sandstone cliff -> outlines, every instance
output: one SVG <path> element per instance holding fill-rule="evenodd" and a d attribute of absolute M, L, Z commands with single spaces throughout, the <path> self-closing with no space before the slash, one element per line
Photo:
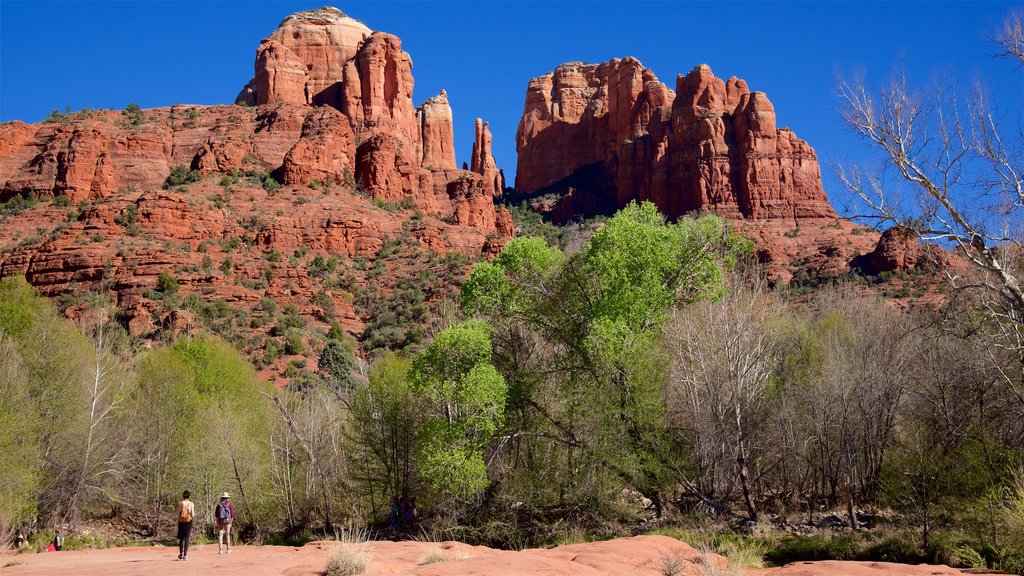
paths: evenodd
<path fill-rule="evenodd" d="M 103 295 L 120 310 L 120 317 L 135 336 L 190 329 L 209 304 L 182 306 L 182 298 L 193 296 L 227 310 L 230 322 L 267 316 L 265 301 L 292 306 L 314 326 L 336 321 L 357 337 L 393 290 L 413 291 L 426 301 L 452 297 L 452 282 L 469 260 L 494 255 L 514 233 L 509 211 L 494 204 L 498 171 L 490 150 L 490 132 L 478 130 L 479 170 L 456 170 L 452 115 L 445 91 L 414 108 L 412 62 L 397 37 L 372 30 L 335 9 L 327 8 L 290 15 L 257 49 L 254 79 L 243 89 L 237 106 L 190 106 L 118 111 L 83 111 L 33 125 L 17 122 L 0 124 L 0 204 L 0 277 L 20 273 L 45 294 L 62 297 L 73 316 L 87 294 Z M 256 345 L 271 327 L 258 320 L 235 328 L 248 335 L 242 347 L 265 365 L 281 367 L 286 360 Z M 171 274 L 182 287 L 178 295 L 157 292 L 159 275 Z"/>
<path fill-rule="evenodd" d="M 801 267 L 832 276 L 849 272 L 851 259 L 872 249 L 878 235 L 838 219 L 822 187 L 820 169 L 814 149 L 788 129 L 777 127 L 774 108 L 764 92 L 751 92 L 744 80 L 717 78 L 705 64 L 676 79 L 675 90 L 670 89 L 633 57 L 598 64 L 568 63 L 529 82 L 517 137 L 518 160 L 514 200 L 524 200 L 556 222 L 614 211 L 633 200 L 652 200 L 670 219 L 694 212 L 714 212 L 731 219 L 757 242 L 759 256 L 773 277 L 785 282 Z"/>
<path fill-rule="evenodd" d="M 517 134 L 518 158 L 516 192 L 522 196 L 574 187 L 572 206 L 561 208 L 564 214 L 613 210 L 634 199 L 653 200 L 667 216 L 676 217 L 690 212 L 712 210 L 729 217 L 757 219 L 835 218 L 822 187 L 818 162 L 813 149 L 787 129 L 777 128 L 773 106 L 764 93 L 749 91 L 745 82 L 735 78 L 723 82 L 705 64 L 678 78 L 673 92 L 635 59 L 627 58 L 594 65 L 571 62 L 529 82 L 523 116 Z"/>

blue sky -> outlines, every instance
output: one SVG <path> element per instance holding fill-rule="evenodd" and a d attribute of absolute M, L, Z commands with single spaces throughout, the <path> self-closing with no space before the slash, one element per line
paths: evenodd
<path fill-rule="evenodd" d="M 882 81 L 902 61 L 916 84 L 924 86 L 942 76 L 967 86 L 978 77 L 989 87 L 1004 116 L 1017 123 L 1024 113 L 1024 72 L 1009 61 L 992 57 L 994 48 L 985 40 L 1013 9 L 1024 9 L 1024 2 L 453 2 L 338 2 L 334 5 L 373 28 L 398 35 L 414 61 L 415 105 L 446 88 L 454 111 L 457 161 L 469 161 L 475 117 L 490 121 L 496 157 L 511 183 L 515 168 L 515 136 L 528 80 L 570 60 L 597 62 L 634 55 L 673 88 L 676 76 L 706 62 L 719 77 L 740 76 L 755 90 L 765 91 L 776 107 L 779 126 L 788 126 L 819 151 L 826 187 L 836 204 L 844 202 L 827 164 L 864 157 L 865 146 L 842 127 L 837 110 L 837 76 L 862 70 L 873 83 Z M 121 108 L 132 101 L 148 108 L 179 103 L 203 104 L 230 103 L 252 74 L 256 46 L 288 13 L 320 6 L 327 2 L 24 2 L 1 0 L 0 5 L 0 120 L 39 121 L 54 109 Z"/>

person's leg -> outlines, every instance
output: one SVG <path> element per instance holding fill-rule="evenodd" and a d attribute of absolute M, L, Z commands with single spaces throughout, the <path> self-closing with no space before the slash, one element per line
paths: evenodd
<path fill-rule="evenodd" d="M 218 541 L 218 554 L 222 554 L 223 543 L 224 529 L 222 525 L 218 523 L 216 526 L 216 529 Z"/>
<path fill-rule="evenodd" d="M 183 558 L 184 552 L 184 529 L 183 524 L 179 521 L 177 529 L 177 533 L 179 553 L 178 558 L 179 560 Z"/>
<path fill-rule="evenodd" d="M 225 527 L 225 536 L 227 552 L 230 554 L 231 550 L 231 529 L 232 523 L 229 522 Z"/>
<path fill-rule="evenodd" d="M 187 559 L 188 554 L 190 545 L 190 539 L 193 525 L 191 521 L 185 524 L 185 534 L 183 550 L 183 559 Z"/>

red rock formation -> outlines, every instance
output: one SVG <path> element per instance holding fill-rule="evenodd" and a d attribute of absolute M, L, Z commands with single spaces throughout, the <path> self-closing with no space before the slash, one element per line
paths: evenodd
<path fill-rule="evenodd" d="M 422 154 L 421 165 L 429 170 L 456 170 L 456 165 L 452 111 L 448 102 L 446 90 L 441 90 L 439 95 L 429 99 L 419 106 L 416 112 L 422 140 Z"/>
<path fill-rule="evenodd" d="M 413 81 L 411 57 L 401 49 L 401 39 L 389 34 L 374 32 L 364 43 L 352 59 L 345 63 L 342 90 L 341 110 L 353 122 L 353 129 L 357 137 L 364 140 L 376 134 L 389 132 L 403 142 L 402 155 L 408 157 L 410 163 L 418 166 L 422 158 L 420 128 L 412 101 Z"/>
<path fill-rule="evenodd" d="M 493 204 L 496 167 L 490 155 L 490 135 L 478 134 L 482 175 L 455 168 L 451 110 L 444 92 L 415 110 L 412 104 L 412 63 L 397 37 L 371 31 L 331 8 L 290 16 L 257 50 L 256 76 L 239 98 L 252 106 L 178 106 L 145 110 L 138 116 L 117 111 L 86 111 L 34 126 L 18 122 L 0 124 L 0 202 L 22 194 L 42 199 L 38 206 L 4 218 L 0 231 L 0 277 L 22 273 L 47 296 L 104 289 L 133 335 L 144 336 L 156 328 L 189 331 L 196 320 L 185 311 L 172 312 L 152 293 L 162 272 L 175 274 L 183 296 L 192 294 L 253 310 L 263 297 L 294 306 L 317 323 L 334 317 L 353 334 L 359 334 L 363 321 L 351 303 L 355 288 L 387 294 L 402 263 L 386 260 L 382 277 L 370 276 L 355 260 L 382 258 L 381 248 L 397 241 L 417 259 L 414 247 L 475 257 L 495 255 L 514 232 L 510 212 Z M 187 167 L 204 175 L 198 183 L 161 189 L 173 167 Z M 341 269 L 330 282 L 310 271 L 315 257 L 338 259 Z M 444 262 L 429 258 L 414 265 L 440 275 Z M 263 188 L 268 172 L 283 181 L 284 186 Z M 307 187 L 315 179 L 326 185 L 315 191 Z M 83 306 L 70 306 L 68 314 L 81 314 Z M 339 289 L 339 276 L 350 285 Z"/>
<path fill-rule="evenodd" d="M 356 147 L 354 137 L 347 118 L 333 107 L 316 107 L 304 122 L 301 137 L 285 156 L 281 170 L 282 182 L 286 184 L 306 185 L 313 181 L 343 183 L 354 173 Z"/>
<path fill-rule="evenodd" d="M 939 269 L 949 265 L 950 255 L 937 246 L 920 243 L 915 232 L 895 225 L 882 234 L 873 250 L 853 260 L 852 266 L 861 270 L 865 273 L 875 275 L 886 272 L 908 271 L 923 268 Z"/>
<path fill-rule="evenodd" d="M 492 153 L 492 137 L 487 123 L 477 118 L 475 124 L 475 134 L 471 162 L 471 171 L 481 175 L 483 179 L 485 190 L 495 198 L 501 197 L 504 191 L 504 176 L 502 171 L 498 169 Z"/>
<path fill-rule="evenodd" d="M 774 109 L 763 93 L 750 93 L 742 80 L 721 81 L 705 64 L 678 78 L 675 93 L 632 57 L 596 65 L 564 64 L 553 72 L 530 81 L 517 137 L 518 162 L 516 192 L 523 195 L 576 188 L 570 214 L 615 210 L 633 199 L 652 200 L 671 218 L 697 210 L 713 210 L 727 216 L 760 219 L 835 218 L 821 185 L 820 172 L 814 150 L 788 130 L 776 128 Z"/>
<path fill-rule="evenodd" d="M 301 104 L 328 104 L 340 108 L 339 83 L 343 82 L 343 64 L 354 56 L 360 44 L 373 32 L 359 21 L 349 17 L 336 8 L 325 7 L 320 9 L 301 12 L 288 16 L 271 35 L 262 42 L 257 53 L 255 76 L 238 96 L 238 100 L 253 106 L 278 102 Z"/>

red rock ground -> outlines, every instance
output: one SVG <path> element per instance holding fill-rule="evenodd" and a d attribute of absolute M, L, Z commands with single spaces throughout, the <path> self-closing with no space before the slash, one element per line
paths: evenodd
<path fill-rule="evenodd" d="M 699 553 L 686 544 L 664 536 L 639 536 L 608 541 L 520 551 L 504 551 L 452 542 L 441 543 L 380 541 L 368 543 L 374 557 L 365 575 L 376 576 L 396 574 L 464 576 L 586 576 L 619 575 L 659 576 L 665 555 L 675 555 L 683 560 L 681 576 L 701 574 Z M 161 546 L 30 554 L 7 558 L 0 574 L 13 575 L 82 576 L 172 576 L 196 574 L 216 574 L 226 576 L 320 576 L 332 551 L 342 544 L 316 541 L 300 548 L 273 546 L 237 546 L 230 556 L 218 556 L 214 545 L 194 546 L 188 562 L 176 561 L 176 549 Z M 797 562 L 780 568 L 752 570 L 748 574 L 762 576 L 956 576 L 965 573 L 945 566 L 896 564 L 875 562 L 828 562 Z M 427 564 L 428 556 L 440 555 L 448 559 Z M 713 560 L 722 563 L 721 556 Z"/>

